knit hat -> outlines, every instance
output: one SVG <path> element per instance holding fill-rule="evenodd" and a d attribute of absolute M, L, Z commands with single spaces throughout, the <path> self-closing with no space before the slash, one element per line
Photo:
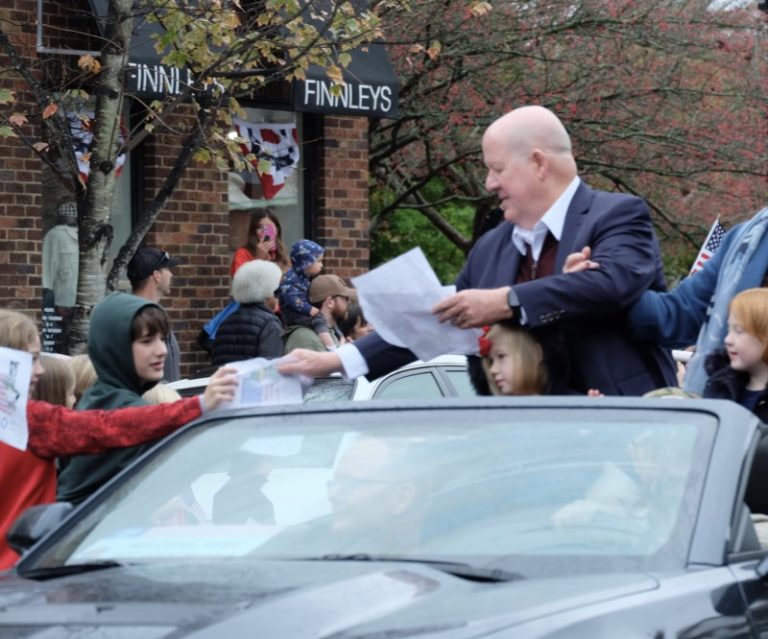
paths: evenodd
<path fill-rule="evenodd" d="M 323 247 L 310 240 L 303 239 L 294 243 L 291 248 L 290 256 L 293 267 L 299 270 L 303 271 L 322 256 L 324 252 Z"/>

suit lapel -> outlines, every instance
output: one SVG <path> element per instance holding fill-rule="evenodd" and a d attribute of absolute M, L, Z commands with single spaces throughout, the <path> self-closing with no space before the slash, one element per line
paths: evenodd
<path fill-rule="evenodd" d="M 577 189 L 567 211 L 561 237 L 558 246 L 556 256 L 554 274 L 561 274 L 567 256 L 573 252 L 582 250 L 583 246 L 576 246 L 581 225 L 584 220 L 584 216 L 589 210 L 590 203 L 592 198 L 591 189 L 582 182 Z"/>
<path fill-rule="evenodd" d="M 502 254 L 499 259 L 496 271 L 498 279 L 495 286 L 504 286 L 514 284 L 517 277 L 519 265 L 521 257 L 512 240 L 512 232 L 515 225 L 507 224 L 508 228 L 508 235 L 506 240 L 502 245 Z"/>

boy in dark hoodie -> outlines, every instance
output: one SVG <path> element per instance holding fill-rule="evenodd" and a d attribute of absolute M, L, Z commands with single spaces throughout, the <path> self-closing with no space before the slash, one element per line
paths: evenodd
<path fill-rule="evenodd" d="M 297 326 L 305 326 L 313 329 L 328 350 L 335 350 L 335 346 L 324 318 L 317 307 L 313 306 L 309 300 L 309 292 L 311 279 L 322 271 L 324 250 L 321 246 L 312 241 L 304 239 L 296 242 L 291 248 L 290 255 L 292 266 L 283 276 L 278 292 L 279 305 L 286 327 Z"/>
<path fill-rule="evenodd" d="M 98 376 L 96 383 L 84 393 L 77 406 L 78 410 L 115 408 L 146 405 L 142 394 L 162 380 L 167 349 L 164 342 L 169 330 L 168 316 L 160 306 L 143 298 L 123 293 L 112 293 L 94 308 L 89 329 L 88 352 Z M 57 491 L 57 500 L 79 504 L 140 455 L 152 446 L 152 443 L 121 449 L 97 455 L 81 455 L 61 460 Z"/>

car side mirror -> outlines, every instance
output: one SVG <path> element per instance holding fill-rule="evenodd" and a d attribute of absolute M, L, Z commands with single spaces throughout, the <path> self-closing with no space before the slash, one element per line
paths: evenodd
<path fill-rule="evenodd" d="M 74 507 L 71 503 L 65 502 L 56 503 L 33 506 L 24 511 L 14 522 L 7 534 L 7 540 L 11 548 L 20 555 L 28 550 L 49 533 L 59 526 L 62 521 L 68 517 Z"/>

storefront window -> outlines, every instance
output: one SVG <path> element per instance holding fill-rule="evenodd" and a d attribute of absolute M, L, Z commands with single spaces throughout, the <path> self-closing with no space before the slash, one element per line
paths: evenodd
<path fill-rule="evenodd" d="M 305 237 L 303 185 L 304 159 L 302 149 L 303 136 L 301 115 L 294 112 L 253 108 L 245 108 L 246 117 L 235 119 L 236 134 L 247 141 L 245 150 L 257 156 L 252 171 L 229 173 L 230 247 L 233 251 L 246 243 L 249 223 L 252 216 L 264 213 L 267 208 L 278 217 L 281 225 L 283 242 L 288 249 L 294 241 Z"/>
<path fill-rule="evenodd" d="M 42 196 L 43 236 L 42 259 L 42 287 L 43 291 L 42 308 L 42 346 L 44 351 L 66 353 L 67 328 L 75 306 L 77 288 L 79 253 L 77 219 L 77 207 L 74 186 L 64 184 L 49 165 L 44 164 L 42 173 L 44 186 Z M 131 232 L 131 172 L 128 154 L 119 157 L 117 175 L 110 213 L 114 234 L 105 270 L 105 275 L 118 251 Z M 75 139 L 75 153 L 81 178 L 87 181 L 90 171 L 89 163 L 92 135 L 81 115 L 93 118 L 93 106 L 85 105 L 66 113 Z M 63 160 L 57 160 L 58 169 L 65 172 Z M 126 106 L 124 117 L 128 122 L 128 110 Z"/>

